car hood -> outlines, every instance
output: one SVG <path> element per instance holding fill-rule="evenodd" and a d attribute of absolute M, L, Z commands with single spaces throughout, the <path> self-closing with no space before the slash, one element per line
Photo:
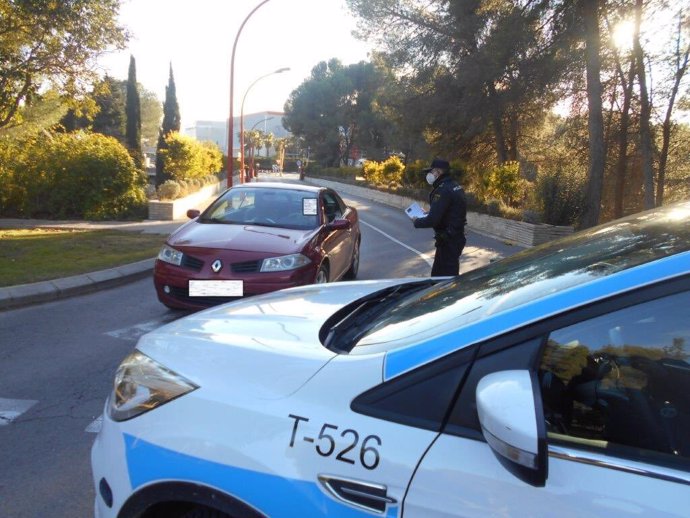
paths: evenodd
<path fill-rule="evenodd" d="M 178 248 L 190 247 L 209 248 L 225 250 L 247 251 L 277 254 L 287 254 L 300 250 L 305 242 L 312 237 L 317 230 L 296 230 L 255 225 L 242 225 L 202 223 L 191 221 L 176 230 L 168 239 L 168 245 Z"/>
<path fill-rule="evenodd" d="M 145 354 L 181 375 L 202 386 L 212 383 L 222 384 L 227 394 L 230 385 L 244 392 L 251 390 L 254 397 L 270 399 L 285 397 L 298 389 L 336 355 L 321 344 L 318 333 L 326 319 L 343 306 L 359 298 L 402 281 L 397 279 L 376 281 L 359 281 L 301 287 L 244 299 L 193 314 L 166 325 L 142 337 L 137 347 Z"/>

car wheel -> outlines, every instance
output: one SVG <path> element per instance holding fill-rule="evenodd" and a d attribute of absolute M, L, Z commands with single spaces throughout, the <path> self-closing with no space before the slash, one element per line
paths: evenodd
<path fill-rule="evenodd" d="M 329 273 L 327 265 L 322 264 L 319 268 L 319 269 L 315 278 L 314 283 L 317 284 L 323 283 L 327 283 L 329 279 Z"/>
<path fill-rule="evenodd" d="M 359 239 L 355 245 L 352 258 L 350 267 L 343 277 L 346 279 L 353 280 L 357 277 L 360 259 L 360 244 Z"/>
<path fill-rule="evenodd" d="M 188 512 L 181 516 L 181 518 L 232 518 L 226 514 L 219 511 L 202 507 L 197 507 Z"/>

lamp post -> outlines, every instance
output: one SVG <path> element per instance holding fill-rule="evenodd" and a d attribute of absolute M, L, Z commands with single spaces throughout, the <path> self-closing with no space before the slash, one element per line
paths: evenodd
<path fill-rule="evenodd" d="M 233 120 L 234 116 L 233 109 L 234 105 L 233 101 L 234 93 L 234 65 L 237 42 L 242 31 L 246 23 L 249 19 L 258 9 L 270 0 L 263 0 L 262 2 L 255 6 L 253 10 L 249 13 L 240 26 L 236 35 L 232 49 L 230 75 L 230 95 L 229 116 L 228 139 L 228 156 L 227 171 L 228 175 L 227 182 L 228 187 L 232 186 L 234 167 L 233 147 L 234 141 L 234 125 Z"/>
<path fill-rule="evenodd" d="M 245 92 L 241 103 L 240 126 L 240 166 L 241 170 L 240 179 L 240 183 L 243 183 L 244 179 L 244 170 L 245 166 L 244 159 L 244 129 L 243 123 L 244 105 L 247 95 L 253 86 L 261 80 L 272 75 L 281 73 L 291 70 L 287 67 L 283 67 L 267 74 L 261 76 L 252 82 Z"/>

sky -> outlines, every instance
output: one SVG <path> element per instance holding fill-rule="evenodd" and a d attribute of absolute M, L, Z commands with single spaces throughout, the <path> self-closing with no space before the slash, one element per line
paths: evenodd
<path fill-rule="evenodd" d="M 249 14 L 263 0 L 123 0 L 120 12 L 120 22 L 130 33 L 131 37 L 126 50 L 107 54 L 98 60 L 99 68 L 118 79 L 127 79 L 130 55 L 136 59 L 137 81 L 164 101 L 171 63 L 183 128 L 191 126 L 198 120 L 224 121 L 229 117 L 230 75 L 232 47 L 241 24 Z M 257 9 L 248 19 L 239 37 L 235 53 L 233 115 L 239 116 L 244 96 L 244 114 L 268 111 L 281 111 L 291 92 L 309 76 L 312 68 L 320 62 L 336 57 L 346 65 L 368 59 L 370 47 L 350 35 L 356 23 L 341 0 L 270 0 Z M 287 66 L 290 71 L 258 78 Z"/>

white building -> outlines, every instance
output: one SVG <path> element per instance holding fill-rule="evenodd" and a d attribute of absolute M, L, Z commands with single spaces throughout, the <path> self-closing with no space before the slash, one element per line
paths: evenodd
<path fill-rule="evenodd" d="M 194 126 L 186 128 L 181 133 L 190 136 L 200 141 L 210 141 L 215 143 L 225 155 L 228 151 L 228 121 L 197 121 Z M 243 124 L 245 132 L 254 129 L 258 129 L 266 133 L 271 133 L 277 138 L 283 138 L 289 136 L 289 132 L 282 126 L 282 122 L 283 112 L 266 111 L 249 114 L 245 114 Z M 235 116 L 233 123 L 234 126 L 233 131 L 234 135 L 233 150 L 234 157 L 238 158 L 240 153 L 240 116 Z M 264 149 L 261 154 L 265 153 Z"/>

